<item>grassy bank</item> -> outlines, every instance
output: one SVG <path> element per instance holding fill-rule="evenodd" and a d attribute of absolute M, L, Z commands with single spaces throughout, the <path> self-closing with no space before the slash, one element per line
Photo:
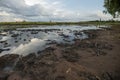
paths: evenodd
<path fill-rule="evenodd" d="M 102 25 L 109 24 L 107 25 L 111 24 L 109 25 L 116 24 L 120 24 L 120 21 L 86 21 L 82 22 L 0 22 L 0 25 L 76 25 L 74 24 L 78 25 L 85 24 L 87 25 L 88 24 L 98 25 Z"/>
<path fill-rule="evenodd" d="M 12 29 L 21 28 L 22 27 L 23 28 L 36 26 L 43 25 L 81 25 L 85 26 L 92 25 L 98 26 L 99 25 L 120 25 L 120 21 L 86 21 L 84 22 L 0 22 L 0 30 L 5 29 Z"/>

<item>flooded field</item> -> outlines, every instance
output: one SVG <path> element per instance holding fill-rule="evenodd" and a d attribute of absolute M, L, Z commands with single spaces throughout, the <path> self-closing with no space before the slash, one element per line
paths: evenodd
<path fill-rule="evenodd" d="M 76 25 L 76 26 L 63 25 L 61 26 L 35 26 L 28 28 L 23 28 L 9 29 L 1 30 L 0 33 L 0 80 L 53 80 L 120 80 L 119 74 L 120 76 L 120 62 L 119 64 L 120 58 L 120 30 L 119 26 L 115 27 L 103 26 L 95 27 L 97 26 L 80 26 Z"/>
<path fill-rule="evenodd" d="M 31 53 L 35 53 L 36 54 L 41 51 L 55 43 L 59 44 L 63 43 L 66 44 L 73 44 L 75 39 L 80 39 L 80 40 L 88 38 L 88 35 L 84 33 L 84 30 L 94 30 L 101 29 L 95 26 L 83 26 L 85 27 L 81 26 L 38 26 L 40 27 L 24 28 L 18 28 L 15 30 L 8 30 L 0 31 L 0 56 L 2 56 L 6 54 L 18 54 L 24 56 L 25 56 Z"/>

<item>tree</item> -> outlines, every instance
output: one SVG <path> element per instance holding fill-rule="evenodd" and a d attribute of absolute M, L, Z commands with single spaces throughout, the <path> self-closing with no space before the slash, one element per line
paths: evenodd
<path fill-rule="evenodd" d="M 104 0 L 104 4 L 105 10 L 102 12 L 106 13 L 110 13 L 113 17 L 114 18 L 119 17 L 120 15 L 120 0 Z"/>

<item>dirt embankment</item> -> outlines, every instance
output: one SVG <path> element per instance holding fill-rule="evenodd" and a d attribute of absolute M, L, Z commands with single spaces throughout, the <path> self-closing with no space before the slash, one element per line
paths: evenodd
<path fill-rule="evenodd" d="M 65 44 L 53 44 L 53 46 L 52 46 L 41 52 L 40 51 L 38 56 L 31 54 L 25 57 L 20 57 L 18 55 L 6 55 L 1 57 L 0 60 L 0 80 L 120 80 L 120 55 L 120 29 L 114 28 L 109 28 L 111 29 L 100 30 L 94 31 L 96 30 L 87 31 L 83 31 L 89 35 L 89 38 L 84 40 L 75 40 L 75 44 L 71 45 Z M 19 58 L 19 60 L 18 61 L 18 56 Z"/>

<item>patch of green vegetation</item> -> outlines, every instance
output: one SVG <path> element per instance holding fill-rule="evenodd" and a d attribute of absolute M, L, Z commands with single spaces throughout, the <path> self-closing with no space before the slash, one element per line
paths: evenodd
<path fill-rule="evenodd" d="M 0 25 L 57 25 L 70 24 L 78 24 L 78 22 L 1 22 Z"/>
<path fill-rule="evenodd" d="M 88 25 L 86 24 L 91 24 L 95 25 L 96 23 L 96 25 L 103 24 L 120 24 L 120 21 L 116 21 L 112 20 L 108 21 L 101 21 L 97 20 L 95 21 L 91 21 L 77 22 L 0 22 L 0 25 L 71 25 L 78 24 L 79 25 L 84 24 Z"/>
<path fill-rule="evenodd" d="M 79 25 L 86 26 L 93 25 L 97 26 L 104 25 L 120 25 L 120 21 L 113 21 L 115 20 L 107 21 L 101 21 L 97 20 L 95 21 L 91 21 L 77 22 L 0 22 L 0 30 L 5 29 L 10 29 L 23 28 L 31 27 L 35 26 L 44 25 Z"/>

